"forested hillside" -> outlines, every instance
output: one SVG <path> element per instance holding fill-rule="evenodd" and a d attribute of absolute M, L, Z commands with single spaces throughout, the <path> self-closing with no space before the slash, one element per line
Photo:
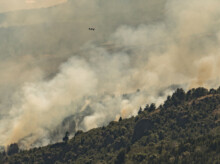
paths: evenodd
<path fill-rule="evenodd" d="M 68 133 L 64 138 L 64 142 L 33 149 L 27 151 L 21 150 L 17 153 L 13 151 L 7 155 L 5 153 L 1 154 L 1 163 L 10 163 L 15 164 L 26 163 L 30 164 L 34 163 L 38 164 L 80 163 L 84 164 L 111 163 L 119 164 L 124 163 L 128 164 L 139 163 L 176 163 L 215 164 L 220 163 L 220 88 L 216 90 L 212 89 L 208 90 L 204 88 L 190 89 L 186 94 L 183 89 L 177 89 L 173 95 L 168 97 L 164 104 L 156 108 L 154 104 L 147 105 L 144 109 L 140 109 L 137 116 L 126 119 L 121 118 L 117 121 L 110 122 L 108 126 L 94 129 L 87 132 L 78 131 L 73 138 L 68 140 Z"/>

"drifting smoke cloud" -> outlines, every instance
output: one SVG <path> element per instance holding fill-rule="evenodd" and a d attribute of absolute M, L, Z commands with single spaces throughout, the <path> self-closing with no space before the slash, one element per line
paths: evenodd
<path fill-rule="evenodd" d="M 71 56 L 68 53 L 55 64 L 55 68 L 51 69 L 51 65 L 47 66 L 42 65 L 32 66 L 31 70 L 25 70 L 26 76 L 21 77 L 20 84 L 21 88 L 12 91 L 17 91 L 12 98 L 13 102 L 9 107 L 7 112 L 0 120 L 0 144 L 5 145 L 14 142 L 21 142 L 27 147 L 43 145 L 47 144 L 51 142 L 50 134 L 61 124 L 64 119 L 70 116 L 78 115 L 82 119 L 77 123 L 76 129 L 88 130 L 92 128 L 104 125 L 120 116 L 125 118 L 136 114 L 139 106 L 148 103 L 155 102 L 157 105 L 163 102 L 164 98 L 173 91 L 172 85 L 180 86 L 186 89 L 188 88 L 201 86 L 210 87 L 217 87 L 219 84 L 219 73 L 220 52 L 218 46 L 220 42 L 220 33 L 219 29 L 220 11 L 218 7 L 220 4 L 219 0 L 205 1 L 190 0 L 182 1 L 167 0 L 165 5 L 163 5 L 165 1 L 159 1 L 148 4 L 159 6 L 165 13 L 165 17 L 159 16 L 154 17 L 153 11 L 149 11 L 154 19 L 143 19 L 143 22 L 127 21 L 128 17 L 119 16 L 108 22 L 111 28 L 107 27 L 102 27 L 101 22 L 113 13 L 108 12 L 105 2 L 97 1 L 88 2 L 84 1 L 71 1 L 75 6 L 90 10 L 84 13 L 77 10 L 70 13 L 73 15 L 78 14 L 84 18 L 91 19 L 90 23 L 96 23 L 100 29 L 100 36 L 93 36 L 99 34 L 99 28 L 93 34 L 89 33 L 82 35 L 81 40 L 77 43 L 71 40 L 73 44 L 85 43 L 80 50 L 76 48 L 78 52 Z M 131 1 L 131 5 L 125 6 L 125 10 L 128 15 L 130 10 L 138 11 L 147 2 L 141 1 L 135 2 Z M 116 13 L 124 3 L 113 1 L 107 3 L 111 4 Z M 107 12 L 94 18 L 88 17 L 89 13 L 95 13 L 100 12 L 100 8 Z M 34 57 L 23 57 L 21 60 L 35 61 L 39 56 Z M 54 36 L 59 38 L 61 34 L 68 35 L 63 31 Z M 60 46 L 62 54 L 67 51 L 64 47 Z M 32 73 L 36 73 L 36 77 L 32 78 L 28 77 Z M 86 38 L 94 37 L 91 41 L 86 43 Z M 51 57 L 39 55 L 45 60 Z M 104 40 L 110 44 L 99 44 Z M 74 52 L 75 48 L 70 48 L 68 52 Z M 14 22 L 9 19 L 8 19 L 8 25 Z M 25 64 L 18 68 L 27 68 Z M 63 63 L 57 70 L 57 67 L 62 61 Z M 48 78 L 47 75 L 52 73 L 54 74 Z M 34 22 L 24 22 L 31 25 Z M 56 58 L 60 53 L 55 53 Z M 87 110 L 91 111 L 84 115 Z M 123 20 L 125 23 L 118 23 Z M 7 79 L 12 79 L 12 75 Z M 139 12 L 138 16 L 142 16 Z M 10 68 L 6 71 L 10 72 Z M 106 28 L 106 35 L 104 32 Z"/>
<path fill-rule="evenodd" d="M 0 13 L 3 12 L 13 11 L 25 9 L 39 8 L 52 6 L 62 3 L 66 2 L 66 0 L 10 0 L 4 1 L 6 0 L 0 0 Z"/>

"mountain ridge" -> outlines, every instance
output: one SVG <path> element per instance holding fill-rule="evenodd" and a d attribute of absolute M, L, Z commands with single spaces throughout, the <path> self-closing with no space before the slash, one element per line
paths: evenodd
<path fill-rule="evenodd" d="M 67 141 L 67 143 L 63 142 L 29 150 L 22 150 L 18 153 L 13 154 L 9 156 L 2 153 L 0 158 L 2 163 L 78 163 L 163 163 L 216 163 L 220 162 L 220 105 L 220 88 L 208 90 L 200 87 L 196 89 L 192 89 L 185 93 L 183 89 L 177 89 L 172 96 L 168 96 L 164 104 L 156 108 L 154 104 L 148 105 L 142 110 L 141 107 L 137 116 L 125 119 L 120 118 L 119 121 L 111 121 L 108 126 L 96 128 L 86 132 L 78 131 L 73 138 Z"/>

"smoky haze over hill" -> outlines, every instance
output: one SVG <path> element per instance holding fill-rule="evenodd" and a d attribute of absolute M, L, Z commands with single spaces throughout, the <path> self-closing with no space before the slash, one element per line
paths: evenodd
<path fill-rule="evenodd" d="M 219 85 L 219 73 L 220 52 L 218 47 L 220 34 L 219 28 L 220 22 L 220 12 L 218 8 L 220 4 L 218 0 L 207 1 L 203 0 L 199 1 L 193 0 L 180 1 L 168 0 L 158 0 L 154 1 L 146 0 L 131 1 L 115 0 L 105 2 L 100 0 L 88 1 L 69 0 L 68 2 L 49 8 L 4 13 L 0 15 L 0 76 L 0 95 L 1 101 L 0 108 L 0 145 L 6 145 L 17 141 L 25 147 L 39 146 L 60 140 L 63 136 L 62 125 L 64 120 L 72 120 L 70 128 L 87 130 L 95 127 L 104 125 L 120 116 L 127 117 L 136 114 L 139 107 L 147 102 L 159 104 L 177 87 L 182 87 L 186 89 L 199 86 L 215 87 Z M 95 27 L 96 31 L 89 31 L 88 27 Z"/>

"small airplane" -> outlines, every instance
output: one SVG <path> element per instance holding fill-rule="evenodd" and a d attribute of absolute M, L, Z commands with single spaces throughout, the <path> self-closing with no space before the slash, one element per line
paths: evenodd
<path fill-rule="evenodd" d="M 87 28 L 90 30 L 94 31 L 96 29 L 94 28 Z"/>

